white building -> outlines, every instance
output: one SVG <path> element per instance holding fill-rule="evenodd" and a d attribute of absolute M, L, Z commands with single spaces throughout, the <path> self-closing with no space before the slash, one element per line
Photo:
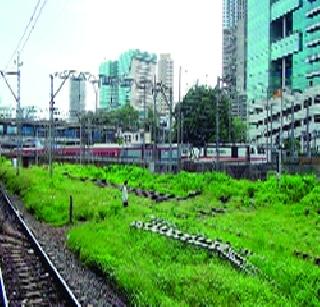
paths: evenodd
<path fill-rule="evenodd" d="M 283 146 L 290 150 L 290 145 L 293 139 L 295 144 L 299 146 L 300 153 L 320 152 L 320 86 L 315 86 L 302 93 L 285 91 L 281 98 L 281 92 L 269 99 L 256 101 L 249 107 L 250 111 L 250 129 L 251 139 L 253 143 L 264 148 L 272 148 L 278 151 L 280 142 L 280 133 Z M 282 120 L 282 129 L 280 129 L 281 125 Z"/>
<path fill-rule="evenodd" d="M 86 99 L 86 80 L 85 76 L 80 73 L 77 77 L 74 76 L 70 78 L 70 84 L 69 101 L 69 105 L 70 119 L 76 119 L 78 114 L 84 111 L 85 111 Z"/>
<path fill-rule="evenodd" d="M 146 113 L 149 108 L 153 108 L 153 95 L 151 90 L 151 86 L 154 77 L 156 73 L 156 63 L 154 59 L 149 58 L 145 56 L 136 56 L 132 58 L 130 76 L 134 81 L 131 87 L 131 98 L 130 103 L 139 114 L 143 114 L 145 107 Z"/>
<path fill-rule="evenodd" d="M 174 62 L 171 58 L 171 57 L 170 53 L 162 53 L 164 54 L 160 54 L 160 58 L 158 62 L 158 82 L 160 82 L 164 85 L 165 85 L 167 89 L 165 92 L 168 101 L 170 101 L 170 90 L 168 89 L 172 89 L 172 99 L 173 101 L 174 93 Z M 159 97 L 157 101 L 157 109 L 160 114 L 164 115 L 169 114 L 169 108 L 163 96 L 159 95 Z M 172 110 L 174 110 L 174 105 L 172 105 Z"/>

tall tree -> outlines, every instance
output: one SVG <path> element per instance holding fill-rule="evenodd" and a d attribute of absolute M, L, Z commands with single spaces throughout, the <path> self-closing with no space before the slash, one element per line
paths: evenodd
<path fill-rule="evenodd" d="M 176 115 L 178 115 L 180 106 L 183 120 L 183 140 L 196 146 L 204 146 L 209 143 L 214 143 L 216 140 L 216 112 L 218 112 L 218 125 L 219 129 L 218 138 L 221 143 L 230 143 L 230 136 L 232 142 L 240 142 L 240 137 L 238 131 L 240 124 L 239 120 L 231 121 L 230 110 L 230 103 L 227 98 L 215 89 L 204 86 L 195 85 L 193 88 L 191 88 L 185 96 L 181 105 L 177 105 L 176 111 Z M 242 124 L 241 128 L 243 132 L 244 127 Z M 180 119 L 176 116 L 177 121 Z M 176 126 L 180 124 L 177 123 Z"/>
<path fill-rule="evenodd" d="M 232 119 L 232 132 L 233 140 L 238 143 L 242 142 L 246 142 L 247 138 L 247 123 L 239 117 L 236 117 Z"/>

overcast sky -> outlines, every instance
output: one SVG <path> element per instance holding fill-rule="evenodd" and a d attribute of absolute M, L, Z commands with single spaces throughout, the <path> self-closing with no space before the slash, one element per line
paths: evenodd
<path fill-rule="evenodd" d="M 22 53 L 21 58 L 24 63 L 21 69 L 21 106 L 34 105 L 47 109 L 49 100 L 49 74 L 67 69 L 75 69 L 87 71 L 97 75 L 99 64 L 105 59 L 117 59 L 120 53 L 132 48 L 155 53 L 170 52 L 175 62 L 175 97 L 177 101 L 178 87 L 178 76 L 179 66 L 182 65 L 182 92 L 196 82 L 212 85 L 216 82 L 217 75 L 221 74 L 222 14 L 222 0 L 164 0 L 160 1 L 152 0 L 118 0 L 114 1 L 102 0 L 48 0 L 29 40 Z M 0 70 L 4 70 L 32 14 L 34 8 L 38 0 L 0 0 Z M 0 92 L 1 106 L 16 105 L 3 81 L 0 78 Z M 57 98 L 57 106 L 63 110 L 68 110 L 68 85 L 61 94 Z M 88 109 L 93 109 L 94 103 L 92 87 L 88 87 Z M 16 87 L 14 76 L 10 78 L 11 84 Z M 7 69 L 14 69 L 13 59 Z M 59 86 L 59 81 L 55 80 L 55 86 Z"/>

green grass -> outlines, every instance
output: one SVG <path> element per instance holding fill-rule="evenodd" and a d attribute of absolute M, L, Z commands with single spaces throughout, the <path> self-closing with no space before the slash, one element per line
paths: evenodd
<path fill-rule="evenodd" d="M 64 166 L 55 166 L 55 175 L 53 181 L 48 180 L 48 171 L 42 168 L 23 169 L 21 176 L 16 177 L 12 168 L 3 160 L 0 164 L 0 175 L 9 188 L 22 196 L 27 207 L 40 219 L 55 225 L 62 225 L 68 222 L 69 195 L 73 195 L 75 224 L 68 234 L 67 244 L 80 258 L 86 264 L 102 271 L 120 287 L 124 290 L 133 304 L 143 306 L 157 305 L 166 306 L 232 306 L 236 305 L 255 306 L 320 306 L 320 270 L 311 259 L 302 260 L 294 255 L 295 250 L 301 251 L 313 257 L 320 257 L 320 231 L 319 208 L 320 190 L 319 183 L 311 176 L 283 176 L 280 187 L 274 176 L 265 182 L 236 181 L 222 174 L 181 174 L 178 178 L 171 176 L 137 177 L 128 181 L 134 185 L 144 180 L 148 181 L 152 180 L 156 189 L 167 183 L 167 192 L 177 191 L 172 182 L 177 183 L 198 176 L 188 187 L 201 186 L 202 195 L 186 201 L 173 201 L 157 204 L 147 199 L 129 194 L 129 208 L 121 208 L 120 191 L 108 188 L 102 189 L 89 182 L 70 180 L 61 174 L 67 169 L 74 175 L 103 178 L 106 169 Z M 213 239 L 218 238 L 230 242 L 236 250 L 249 249 L 253 254 L 247 259 L 259 269 L 259 274 L 255 276 L 248 275 L 237 270 L 224 260 L 209 256 L 206 252 L 183 245 L 179 242 L 168 239 L 159 235 L 130 228 L 130 222 L 137 220 L 147 221 L 154 216 L 163 218 L 175 224 L 179 229 L 192 233 L 202 233 Z M 226 213 L 209 216 L 199 214 L 199 210 L 209 211 L 213 207 L 226 207 Z M 114 181 L 123 179 L 128 173 L 128 168 L 113 168 Z M 221 196 L 228 196 L 228 202 L 224 205 L 220 200 Z M 146 170 L 134 170 L 143 174 Z"/>
<path fill-rule="evenodd" d="M 204 190 L 206 185 L 214 181 L 223 181 L 228 177 L 223 174 L 215 173 L 208 173 L 201 175 L 192 173 L 182 172 L 176 175 L 167 174 L 167 175 L 154 174 L 147 170 L 139 167 L 131 166 L 116 166 L 116 165 L 100 168 L 93 166 L 84 166 L 80 167 L 75 165 L 65 165 L 58 169 L 58 173 L 68 173 L 79 178 L 83 177 L 99 179 L 105 179 L 110 182 L 118 184 L 122 184 L 127 179 L 129 183 L 129 186 L 146 190 L 151 190 L 163 193 L 169 194 L 173 193 L 177 196 L 185 196 L 191 191 L 200 190 L 200 191 Z"/>

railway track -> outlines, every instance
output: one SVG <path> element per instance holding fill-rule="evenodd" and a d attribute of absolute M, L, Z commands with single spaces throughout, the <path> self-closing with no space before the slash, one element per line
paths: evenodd
<path fill-rule="evenodd" d="M 37 241 L 30 230 L 12 204 L 5 192 L 1 188 L 0 193 L 0 305 L 8 306 L 46 306 L 50 305 L 59 306 L 81 306 L 71 291 Z"/>

